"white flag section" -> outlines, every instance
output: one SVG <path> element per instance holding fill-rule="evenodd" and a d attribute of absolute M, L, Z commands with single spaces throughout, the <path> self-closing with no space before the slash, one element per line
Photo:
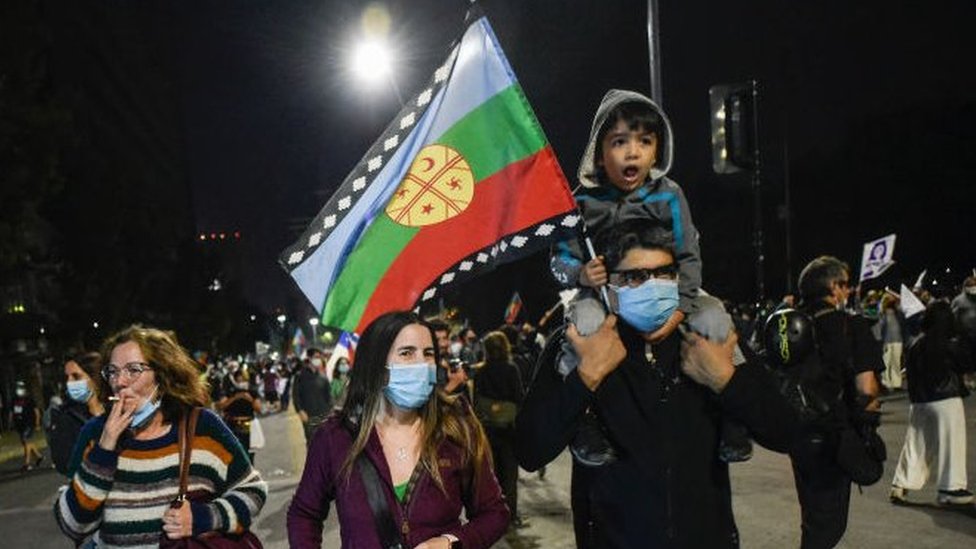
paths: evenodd
<path fill-rule="evenodd" d="M 925 306 L 917 296 L 906 286 L 902 283 L 900 290 L 900 307 L 902 312 L 907 319 L 925 310 Z"/>
<path fill-rule="evenodd" d="M 926 269 L 921 272 L 914 285 L 913 288 L 917 289 L 921 289 L 923 286 L 924 281 L 927 274 L 927 269 Z"/>
<path fill-rule="evenodd" d="M 893 258 L 896 235 L 892 234 L 879 239 L 866 243 L 863 250 L 859 281 L 863 281 L 875 278 L 881 275 L 894 263 Z"/>

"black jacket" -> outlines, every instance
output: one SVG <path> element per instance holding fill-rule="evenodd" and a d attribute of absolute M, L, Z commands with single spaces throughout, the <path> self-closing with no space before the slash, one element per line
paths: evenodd
<path fill-rule="evenodd" d="M 293 392 L 293 401 L 296 412 L 305 411 L 310 418 L 323 418 L 331 412 L 332 404 L 330 385 L 328 379 L 307 367 L 303 367 L 295 377 Z"/>
<path fill-rule="evenodd" d="M 52 459 L 58 472 L 66 476 L 71 477 L 73 473 L 69 468 L 78 437 L 83 426 L 92 417 L 88 410 L 87 405 L 69 400 L 54 411 L 50 427 L 46 434 Z"/>
<path fill-rule="evenodd" d="M 913 403 L 923 403 L 967 396 L 968 392 L 963 383 L 960 374 L 966 371 L 965 360 L 956 340 L 940 342 L 923 334 L 909 347 L 905 362 L 906 366 L 909 400 Z M 941 349 L 929 349 L 934 345 L 940 345 Z"/>
<path fill-rule="evenodd" d="M 652 364 L 645 357 L 644 341 L 624 324 L 617 325 L 628 351 L 627 359 L 605 379 L 596 392 L 589 392 L 574 369 L 563 381 L 553 366 L 546 366 L 537 374 L 517 420 L 517 449 L 521 466 L 532 472 L 552 460 L 567 446 L 586 407 L 593 406 L 601 418 L 620 457 L 616 463 L 593 469 L 573 463 L 573 509 L 579 547 L 689 548 L 738 547 L 738 535 L 732 511 L 728 466 L 718 458 L 721 420 L 725 415 L 745 423 L 760 444 L 778 451 L 787 451 L 798 429 L 797 415 L 755 362 L 741 365 L 719 396 L 680 373 L 680 336 L 677 332 L 653 348 L 656 362 Z"/>

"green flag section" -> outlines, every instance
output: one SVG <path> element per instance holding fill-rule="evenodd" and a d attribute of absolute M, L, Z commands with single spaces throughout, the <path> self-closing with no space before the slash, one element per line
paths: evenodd
<path fill-rule="evenodd" d="M 474 200 L 461 214 L 437 224 L 420 227 L 404 226 L 381 214 L 367 230 L 356 249 L 351 253 L 327 300 L 322 320 L 326 324 L 361 330 L 366 322 L 392 308 L 412 309 L 421 292 L 467 251 L 488 247 L 505 235 L 572 208 L 572 198 L 564 181 L 554 187 L 546 183 L 555 174 L 562 175 L 538 123 L 527 107 L 521 88 L 515 83 L 494 96 L 450 127 L 435 143 L 450 147 L 466 160 L 475 179 Z M 398 258 L 399 263 L 394 271 L 388 272 Z M 351 326 L 350 319 L 358 317 L 360 321 Z M 412 241 L 422 235 L 421 239 L 411 246 Z"/>

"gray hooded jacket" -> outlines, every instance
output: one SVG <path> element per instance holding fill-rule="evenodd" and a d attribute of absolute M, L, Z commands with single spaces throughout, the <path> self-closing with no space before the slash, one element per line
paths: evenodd
<path fill-rule="evenodd" d="M 673 153 L 673 134 L 669 120 L 661 108 L 648 98 L 636 92 L 610 89 L 603 98 L 594 118 L 588 143 L 580 163 L 578 174 L 581 186 L 576 189 L 576 199 L 589 234 L 594 235 L 621 222 L 633 219 L 650 219 L 658 222 L 673 232 L 679 270 L 680 309 L 687 314 L 692 310 L 692 301 L 701 286 L 701 262 L 698 230 L 693 224 L 687 201 L 680 186 L 666 176 L 672 165 Z M 628 102 L 646 103 L 661 116 L 664 126 L 663 135 L 658 136 L 658 160 L 645 184 L 627 194 L 599 179 L 595 156 L 598 133 L 611 111 L 620 104 Z M 550 264 L 554 277 L 563 285 L 569 287 L 577 285 L 581 268 L 587 257 L 579 241 L 571 240 L 556 244 Z"/>

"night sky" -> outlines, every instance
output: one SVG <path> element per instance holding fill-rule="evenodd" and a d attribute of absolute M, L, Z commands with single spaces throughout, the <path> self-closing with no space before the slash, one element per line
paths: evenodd
<path fill-rule="evenodd" d="M 705 289 L 740 302 L 753 299 L 752 200 L 746 175 L 718 176 L 711 171 L 708 89 L 713 84 L 759 80 L 767 294 L 776 298 L 785 290 L 787 270 L 781 208 L 788 153 L 793 212 L 793 278 L 807 260 L 826 252 L 858 266 L 861 242 L 897 232 L 896 267 L 876 286 L 914 280 L 921 268 L 953 269 L 952 278 L 976 266 L 973 242 L 976 162 L 976 80 L 971 2 L 825 1 L 805 3 L 759 0 L 729 2 L 689 0 L 663 3 L 660 14 L 664 103 L 676 130 L 675 164 L 669 175 L 683 186 L 702 237 Z M 188 182 L 197 232 L 240 230 L 247 298 L 264 309 L 305 307 L 301 294 L 276 262 L 278 254 L 294 240 L 400 107 L 391 89 L 367 91 L 347 73 L 346 64 L 364 2 L 314 1 L 216 1 L 146 4 L 168 15 L 153 36 L 171 59 L 174 100 L 180 107 Z M 609 87 L 649 90 L 645 2 L 604 0 L 588 2 L 498 0 L 481 3 L 571 182 L 599 99 Z M 445 56 L 449 43 L 460 32 L 466 3 L 460 0 L 408 0 L 386 3 L 392 14 L 392 31 L 399 46 L 396 80 L 406 98 L 413 95 Z M 512 289 L 521 289 L 531 316 L 538 316 L 553 293 L 522 281 L 546 267 L 542 257 L 504 269 L 479 284 L 479 298 L 458 297 L 472 315 L 498 319 Z"/>

